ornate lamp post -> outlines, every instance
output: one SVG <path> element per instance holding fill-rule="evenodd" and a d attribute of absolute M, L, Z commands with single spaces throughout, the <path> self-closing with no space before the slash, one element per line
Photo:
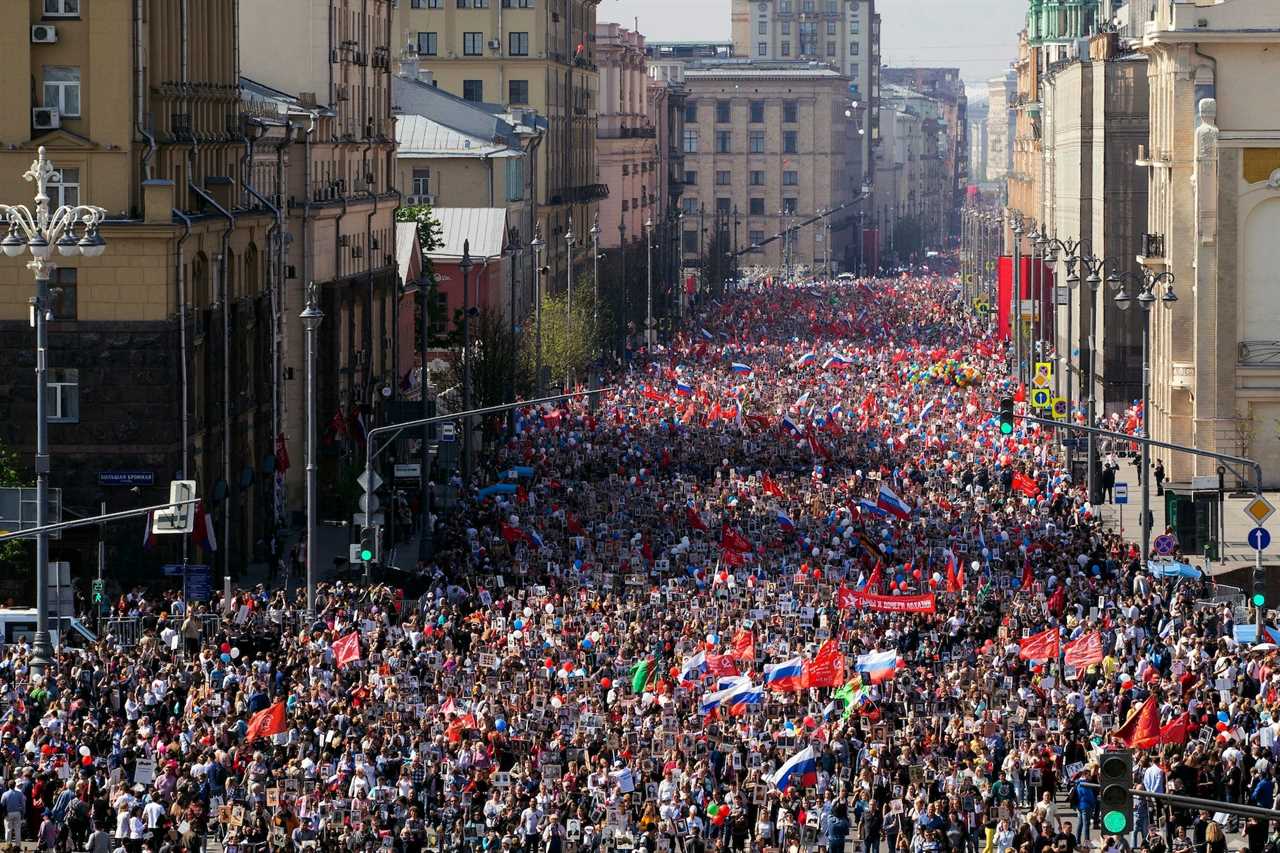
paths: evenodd
<path fill-rule="evenodd" d="M 1130 302 L 1136 300 L 1143 310 L 1142 337 L 1142 397 L 1143 413 L 1142 428 L 1144 437 L 1150 437 L 1150 415 L 1149 411 L 1150 375 L 1149 355 L 1150 319 L 1151 310 L 1157 301 L 1170 311 L 1178 299 L 1174 291 L 1175 275 L 1168 271 L 1155 274 L 1144 268 L 1140 278 L 1132 273 L 1113 273 L 1108 276 L 1108 283 L 1119 285 L 1119 289 L 1114 298 L 1115 305 L 1122 310 L 1127 309 Z M 1140 468 L 1142 559 L 1146 559 L 1149 553 L 1151 532 L 1149 516 L 1150 491 L 1149 480 L 1149 445 L 1144 442 L 1141 446 Z M 1134 280 L 1137 288 L 1136 297 L 1130 297 L 1123 284 L 1126 279 Z M 1160 296 L 1155 295 L 1157 288 L 1161 289 Z"/>
<path fill-rule="evenodd" d="M 654 225 L 651 216 L 643 223 L 646 234 L 647 260 L 647 281 L 646 304 L 645 336 L 646 348 L 651 348 L 653 343 L 653 293 L 652 270 L 652 233 Z"/>
<path fill-rule="evenodd" d="M 1096 417 L 1096 366 L 1098 354 L 1096 344 L 1097 320 L 1097 294 L 1102 283 L 1101 272 L 1105 265 L 1105 259 L 1090 255 L 1073 257 L 1067 261 L 1071 270 L 1068 279 L 1069 286 L 1076 287 L 1080 283 L 1082 269 L 1086 274 L 1083 280 L 1089 285 L 1090 291 L 1089 301 L 1090 307 L 1089 362 L 1088 379 L 1087 425 L 1094 426 Z M 1090 501 L 1096 503 L 1100 498 L 1098 491 L 1098 476 L 1096 452 L 1096 435 L 1088 433 L 1088 489 Z"/>
<path fill-rule="evenodd" d="M 309 620 L 315 613 L 315 587 L 314 564 L 315 539 L 317 530 L 317 488 L 315 455 L 316 435 L 315 429 L 316 395 L 315 381 L 316 335 L 324 316 L 317 303 L 315 286 L 312 282 L 308 287 L 307 304 L 299 316 L 305 332 L 306 408 L 305 493 L 306 539 L 305 551 L 306 611 Z M 423 354 L 425 375 L 426 350 Z"/>
<path fill-rule="evenodd" d="M 104 208 L 90 205 L 61 206 L 50 212 L 48 185 L 61 179 L 41 145 L 37 158 L 22 176 L 36 185 L 35 213 L 23 205 L 12 206 L 0 203 L 0 214 L 8 223 L 8 232 L 0 247 L 7 257 L 17 257 L 28 250 L 32 259 L 26 264 L 35 277 L 36 293 L 29 301 L 31 322 L 36 334 L 36 409 L 37 425 L 35 466 L 36 478 L 36 527 L 47 526 L 49 473 L 47 382 L 48 324 L 52 308 L 48 281 L 56 265 L 51 261 L 55 247 L 59 255 L 66 257 L 81 255 L 92 258 L 101 256 L 107 247 L 97 230 L 107 214 Z M 37 624 L 31 666 L 33 674 L 43 675 L 52 657 L 48 620 L 49 533 L 36 533 L 36 596 Z"/>
<path fill-rule="evenodd" d="M 535 268 L 534 286 L 535 332 L 535 387 L 539 396 L 543 396 L 542 341 L 542 278 L 546 271 L 543 265 L 543 250 L 546 244 L 541 237 L 540 225 L 535 227 L 534 236 L 529 245 L 534 254 Z"/>
<path fill-rule="evenodd" d="M 598 262 L 600 257 L 599 248 L 599 238 L 601 231 L 599 224 L 598 212 L 594 218 L 592 227 L 589 231 L 592 247 L 593 273 L 593 304 L 592 323 L 593 349 L 599 342 L 599 317 L 600 287 Z"/>
<path fill-rule="evenodd" d="M 564 238 L 567 246 L 566 281 L 566 323 L 571 325 L 572 319 L 573 271 L 573 253 L 576 243 L 576 238 L 574 234 L 572 217 L 570 217 Z"/>

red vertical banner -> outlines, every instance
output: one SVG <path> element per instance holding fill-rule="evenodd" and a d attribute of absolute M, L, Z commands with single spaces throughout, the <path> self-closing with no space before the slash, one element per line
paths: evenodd
<path fill-rule="evenodd" d="M 1053 267 L 1038 258 L 1034 266 L 1030 257 L 1024 255 L 1020 260 L 1020 300 L 1033 300 L 1036 289 L 1040 291 L 1039 317 L 1043 326 L 1043 340 L 1054 341 L 1056 305 L 1055 279 Z M 998 265 L 997 324 L 1000 340 L 1009 340 L 1012 330 L 1012 319 L 1016 310 L 1013 298 L 1012 259 L 1008 256 L 1001 256 Z M 1037 280 L 1032 280 L 1033 270 Z"/>

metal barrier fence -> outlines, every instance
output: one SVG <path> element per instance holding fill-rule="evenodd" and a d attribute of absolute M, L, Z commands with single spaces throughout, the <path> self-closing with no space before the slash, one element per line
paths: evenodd
<path fill-rule="evenodd" d="M 142 623 L 139 617 L 110 617 L 102 620 L 99 632 L 100 637 L 109 638 L 122 648 L 130 648 L 137 645 L 142 635 Z"/>

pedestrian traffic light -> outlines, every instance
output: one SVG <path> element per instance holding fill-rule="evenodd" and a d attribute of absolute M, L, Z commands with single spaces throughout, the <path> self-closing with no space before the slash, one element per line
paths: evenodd
<path fill-rule="evenodd" d="M 1265 570 L 1259 566 L 1253 569 L 1251 604 L 1256 608 L 1265 608 L 1267 599 L 1266 593 L 1267 589 Z"/>
<path fill-rule="evenodd" d="M 1131 829 L 1133 821 L 1133 799 L 1131 789 L 1133 778 L 1133 759 L 1129 750 L 1103 752 L 1099 765 L 1099 803 L 1103 828 L 1109 833 L 1122 835 Z"/>
<path fill-rule="evenodd" d="M 999 424 L 1001 435 L 1009 435 L 1013 433 L 1014 429 L 1014 403 L 1012 398 L 1006 397 L 1001 400 L 1000 405 L 1000 413 Z"/>
<path fill-rule="evenodd" d="M 373 561 L 375 556 L 375 527 L 367 525 L 361 528 L 360 539 L 360 546 L 359 555 L 361 562 L 368 563 Z"/>

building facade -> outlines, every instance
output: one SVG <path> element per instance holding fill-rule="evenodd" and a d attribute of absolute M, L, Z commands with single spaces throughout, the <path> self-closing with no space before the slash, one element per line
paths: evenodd
<path fill-rule="evenodd" d="M 868 179 L 872 169 L 871 150 L 879 135 L 880 61 L 880 19 L 874 0 L 731 0 L 731 27 L 735 55 L 757 61 L 798 60 L 818 62 L 830 67 L 849 80 L 849 109 L 854 112 L 863 132 L 857 140 L 858 158 L 854 166 Z"/>
<path fill-rule="evenodd" d="M 509 109 L 530 107 L 546 120 L 547 128 L 534 161 L 539 230 L 545 243 L 544 261 L 550 268 L 552 288 L 565 279 L 568 248 L 564 236 L 572 223 L 577 254 L 589 254 L 589 232 L 598 209 L 598 202 L 609 194 L 609 187 L 600 181 L 595 157 L 599 103 L 599 79 L 596 50 L 596 13 L 599 0 L 551 0 L 535 3 L 474 0 L 400 0 L 394 30 L 415 43 L 423 71 L 441 88 L 466 100 L 497 104 Z"/>
<path fill-rule="evenodd" d="M 1017 78 L 1015 72 L 1011 70 L 988 81 L 987 154 L 985 181 L 990 182 L 1004 181 L 1012 169 L 1013 157 L 1012 135 L 1016 119 L 1013 107 L 1017 94 Z"/>
<path fill-rule="evenodd" d="M 743 265 L 781 267 L 785 242 L 793 264 L 823 264 L 829 253 L 821 227 L 809 223 L 786 240 L 772 238 L 807 221 L 820 211 L 831 211 L 856 199 L 864 180 L 856 161 L 857 124 L 846 115 L 848 80 L 833 70 L 800 63 L 761 63 L 690 66 L 684 75 L 688 93 L 684 128 L 685 184 L 681 238 L 685 259 L 699 258 L 720 229 L 734 226 L 727 239 L 741 247 L 760 246 L 760 250 L 743 257 Z M 843 267 L 856 218 L 852 208 L 832 218 L 831 259 Z"/>
<path fill-rule="evenodd" d="M 687 97 L 687 89 L 684 81 L 685 61 L 676 59 L 648 59 L 647 69 L 650 80 L 648 104 L 651 124 L 655 127 L 659 167 L 658 194 L 658 209 L 669 214 L 678 209 L 685 187 L 683 136 Z"/>
<path fill-rule="evenodd" d="M 597 52 L 600 69 L 600 112 L 598 122 L 597 157 L 602 182 L 610 186 L 610 195 L 599 205 L 600 245 L 607 248 L 619 248 L 625 234 L 641 235 L 646 221 L 663 216 L 660 191 L 666 179 L 659 159 L 657 129 L 649 98 L 662 92 L 651 92 L 645 57 L 644 36 L 614 23 L 599 23 L 596 34 Z"/>
<path fill-rule="evenodd" d="M 102 500 L 111 510 L 164 501 L 168 480 L 180 474 L 195 480 L 214 517 L 220 551 L 204 555 L 218 569 L 233 571 L 253 557 L 281 521 L 275 451 L 282 424 L 273 341 L 272 214 L 244 197 L 242 162 L 251 128 L 244 123 L 237 65 L 238 2 L 215 0 L 188 7 L 159 0 L 103 0 L 78 5 L 23 0 L 7 5 L 9 24 L 0 29 L 0 46 L 7 79 L 28 81 L 0 92 L 0 200 L 32 205 L 33 185 L 22 178 L 42 146 L 59 171 L 51 204 L 92 204 L 107 208 L 106 251 L 100 258 L 56 256 L 49 355 L 53 401 L 49 431 L 53 480 L 68 513 L 95 515 Z M 34 336 L 27 320 L 34 282 L 20 258 L 0 260 L 0 438 L 27 460 L 35 442 Z M 141 553 L 140 525 L 107 527 L 108 567 L 127 577 L 127 568 L 182 558 L 181 541 L 165 541 L 149 559 Z M 66 559 L 78 570 L 95 560 L 97 532 L 68 534 L 52 546 L 52 560 Z M 119 482 L 140 486 L 141 495 L 123 494 Z"/>
<path fill-rule="evenodd" d="M 1152 272 L 1173 272 L 1180 301 L 1170 310 L 1152 314 L 1152 434 L 1156 438 L 1249 457 L 1261 461 L 1268 488 L 1280 482 L 1280 349 L 1275 320 L 1280 314 L 1280 293 L 1275 286 L 1280 226 L 1280 92 L 1274 84 L 1273 58 L 1280 47 L 1280 7 L 1268 0 L 1226 0 L 1220 3 L 1179 1 L 1155 6 L 1154 19 L 1146 24 L 1140 49 L 1147 55 L 1151 105 L 1149 142 L 1142 162 L 1149 175 L 1147 229 L 1152 236 L 1139 259 Z M 1216 471 L 1214 462 L 1173 453 L 1166 463 L 1174 480 Z"/>

